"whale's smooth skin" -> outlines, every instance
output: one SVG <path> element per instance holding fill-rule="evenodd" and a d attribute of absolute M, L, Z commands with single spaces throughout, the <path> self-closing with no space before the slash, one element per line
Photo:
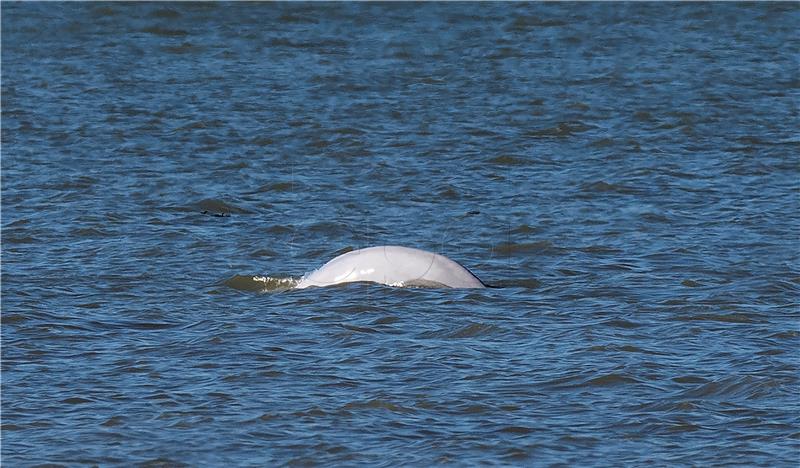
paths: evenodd
<path fill-rule="evenodd" d="M 302 278 L 295 288 L 322 287 L 352 282 L 371 282 L 394 286 L 417 286 L 463 288 L 485 288 L 484 283 L 468 270 L 453 260 L 438 254 L 418 249 L 398 246 L 376 246 L 353 251 L 338 256 L 311 273 Z"/>

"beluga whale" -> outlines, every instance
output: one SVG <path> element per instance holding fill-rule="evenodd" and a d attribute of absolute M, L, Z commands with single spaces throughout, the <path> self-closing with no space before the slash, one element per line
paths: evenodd
<path fill-rule="evenodd" d="M 310 287 L 322 287 L 353 282 L 372 282 L 391 286 L 408 287 L 486 288 L 485 284 L 465 267 L 447 257 L 431 252 L 418 249 L 399 246 L 376 246 L 348 252 L 334 258 L 316 270 L 304 276 L 294 289 L 302 289 Z"/>

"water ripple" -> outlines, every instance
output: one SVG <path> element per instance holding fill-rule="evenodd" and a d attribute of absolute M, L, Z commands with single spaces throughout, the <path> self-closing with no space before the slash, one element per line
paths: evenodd
<path fill-rule="evenodd" d="M 393 3 L 177 4 L 147 3 L 2 3 L 2 24 L 2 457 L 8 466 L 429 465 L 707 465 L 796 466 L 800 442 L 798 295 L 800 291 L 797 105 L 797 4 L 675 3 L 429 3 L 409 8 Z M 495 287 L 478 290 L 385 287 L 366 283 L 292 292 L 299 278 L 338 254 L 380 244 L 414 246 L 458 259 Z"/>

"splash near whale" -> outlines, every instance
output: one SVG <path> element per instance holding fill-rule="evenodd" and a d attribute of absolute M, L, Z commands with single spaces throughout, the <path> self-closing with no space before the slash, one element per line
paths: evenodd
<path fill-rule="evenodd" d="M 400 246 L 376 246 L 345 253 L 331 260 L 318 269 L 303 277 L 295 288 L 322 287 L 353 282 L 372 282 L 391 286 L 408 287 L 486 288 L 485 284 L 469 270 L 458 263 L 444 256 L 432 252 Z"/>

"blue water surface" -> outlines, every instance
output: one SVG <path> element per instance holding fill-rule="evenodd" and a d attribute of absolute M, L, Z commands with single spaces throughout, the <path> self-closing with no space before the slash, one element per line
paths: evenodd
<path fill-rule="evenodd" d="M 797 466 L 800 459 L 800 157 L 798 3 L 2 3 L 2 464 L 9 466 L 255 466 L 686 465 Z M 350 249 L 384 244 L 421 248 L 449 256 L 496 288 L 478 290 L 398 288 L 367 284 L 291 290 L 301 276 Z"/>

